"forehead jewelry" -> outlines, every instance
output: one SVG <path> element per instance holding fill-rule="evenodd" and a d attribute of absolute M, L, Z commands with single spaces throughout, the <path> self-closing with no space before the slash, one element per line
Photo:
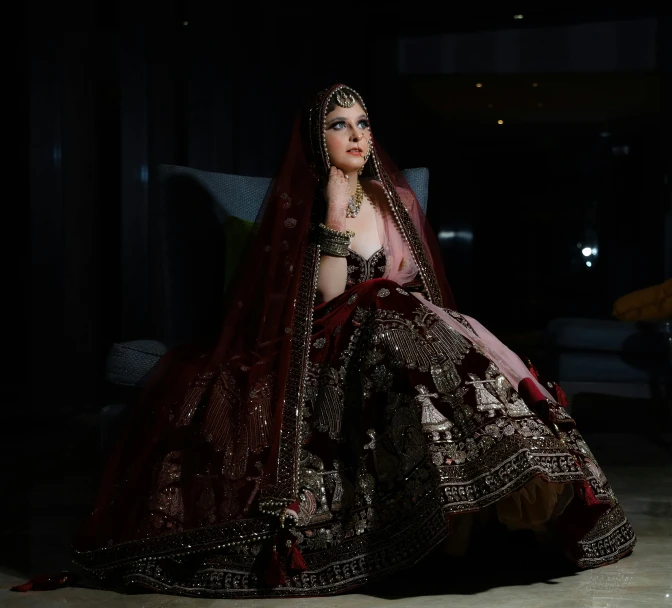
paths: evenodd
<path fill-rule="evenodd" d="M 336 94 L 336 100 L 339 106 L 346 108 L 350 108 L 354 106 L 356 102 L 355 97 L 350 93 L 343 89 L 339 89 Z"/>

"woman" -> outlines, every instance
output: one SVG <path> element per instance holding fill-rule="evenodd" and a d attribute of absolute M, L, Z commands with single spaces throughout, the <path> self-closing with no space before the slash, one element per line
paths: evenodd
<path fill-rule="evenodd" d="M 321 92 L 298 120 L 281 170 L 270 189 L 230 296 L 223 329 L 215 345 L 186 345 L 164 356 L 108 466 L 94 511 L 74 543 L 74 560 L 103 585 L 139 585 L 159 592 L 209 597 L 294 596 L 338 593 L 409 567 L 439 547 L 452 556 L 464 555 L 475 527 L 486 525 L 511 531 L 526 530 L 582 568 L 614 562 L 631 551 L 636 539 L 605 477 L 565 409 L 561 388 L 543 380 L 476 321 L 456 312 L 433 235 L 410 187 L 373 141 L 367 110 L 359 94 L 341 84 Z"/>

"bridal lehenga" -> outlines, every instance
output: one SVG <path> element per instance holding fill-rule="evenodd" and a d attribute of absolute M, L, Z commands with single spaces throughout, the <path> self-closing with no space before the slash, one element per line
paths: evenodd
<path fill-rule="evenodd" d="M 568 412 L 562 389 L 508 349 L 476 320 L 455 310 L 434 237 L 407 182 L 377 146 L 362 181 L 379 214 L 382 247 L 366 259 L 353 250 L 347 254 L 347 289 L 327 303 L 316 299 L 319 247 L 311 236 L 320 214 L 317 180 L 326 169 L 322 126 L 328 102 L 343 85 L 322 92 L 296 127 L 284 165 L 265 201 L 245 266 L 231 295 L 222 335 L 216 345 L 178 349 L 164 358 L 106 470 L 95 509 L 74 542 L 74 560 L 100 586 L 138 586 L 158 592 L 218 598 L 336 594 L 401 571 L 440 549 L 455 557 L 468 551 L 471 535 L 484 521 L 508 531 L 529 530 L 579 568 L 592 568 L 613 562 L 632 551 L 636 537 L 610 485 Z"/>

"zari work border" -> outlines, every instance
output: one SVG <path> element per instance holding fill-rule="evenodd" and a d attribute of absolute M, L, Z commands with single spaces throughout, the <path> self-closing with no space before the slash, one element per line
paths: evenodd
<path fill-rule="evenodd" d="M 122 543 L 105 548 L 88 551 L 81 551 L 71 548 L 73 562 L 90 571 L 100 574 L 113 570 L 131 562 L 163 557 L 181 557 L 204 551 L 216 550 L 242 544 L 253 544 L 270 536 L 271 530 L 271 518 L 265 519 L 256 517 L 251 519 L 230 521 L 222 524 L 203 527 L 192 530 L 172 533 L 150 538 Z"/>
<path fill-rule="evenodd" d="M 577 561 L 579 566 L 585 568 L 597 567 L 615 561 L 632 550 L 636 542 L 636 536 L 633 529 L 620 505 L 616 505 L 602 516 L 594 527 L 579 544 L 581 555 Z"/>
<path fill-rule="evenodd" d="M 207 588 L 202 580 L 171 581 L 168 575 L 154 564 L 138 564 L 135 572 L 127 572 L 123 578 L 126 583 L 138 583 L 148 585 L 155 590 L 182 595 L 216 598 L 268 597 L 273 596 L 307 596 L 338 593 L 380 578 L 418 562 L 446 538 L 447 526 L 435 492 L 429 492 L 408 513 L 408 517 L 391 533 L 388 527 L 363 537 L 356 537 L 345 542 L 342 547 L 324 551 L 306 557 L 310 569 L 292 578 L 286 586 L 269 588 L 251 586 L 244 588 L 252 582 L 250 574 L 239 566 L 232 565 L 228 568 L 219 570 L 217 581 L 225 584 L 237 579 L 239 587 L 217 588 Z M 202 578 L 211 577 L 212 568 L 204 568 Z M 321 561 L 327 565 L 310 568 L 312 563 Z M 319 553 L 324 553 L 327 557 L 322 560 Z M 333 559 L 328 559 L 331 552 Z"/>
<path fill-rule="evenodd" d="M 390 178 L 385 171 L 374 149 L 372 156 L 386 196 L 393 212 L 395 219 L 404 239 L 408 243 L 413 260 L 417 266 L 428 296 L 429 301 L 440 307 L 444 306 L 438 282 L 433 269 L 429 263 L 421 240 L 408 211 Z"/>
<path fill-rule="evenodd" d="M 265 512 L 273 511 L 289 505 L 297 499 L 298 465 L 301 414 L 305 393 L 305 387 L 310 348 L 310 338 L 312 333 L 313 311 L 319 268 L 319 246 L 309 242 L 306 247 L 299 288 L 295 305 L 294 321 L 291 333 L 291 353 L 283 407 L 276 482 L 262 487 L 260 504 Z"/>
<path fill-rule="evenodd" d="M 188 580 L 178 581 L 154 558 L 136 560 L 121 572 L 124 582 L 146 585 L 157 591 L 189 596 L 222 598 L 307 596 L 338 593 L 378 579 L 417 563 L 448 537 L 447 517 L 463 510 L 446 501 L 442 482 L 437 478 L 406 514 L 389 525 L 346 540 L 340 544 L 305 555 L 309 569 L 292 578 L 282 587 L 259 587 L 250 571 L 250 557 L 244 558 L 235 554 L 235 546 L 219 552 L 221 566 L 204 563 Z M 614 503 L 608 512 L 600 518 L 592 530 L 566 554 L 581 567 L 590 568 L 610 563 L 631 551 L 636 541 L 634 533 L 619 505 Z M 512 451 L 492 473 L 503 482 L 483 499 L 470 504 L 472 510 L 492 504 L 539 474 L 553 481 L 569 481 L 576 476 L 585 479 L 576 469 L 564 471 L 557 458 L 571 458 L 567 451 L 559 448 L 555 452 L 539 447 L 539 453 L 526 455 L 527 466 L 516 473 L 512 463 L 522 452 L 516 452 L 516 441 L 507 446 Z M 423 475 L 422 470 L 433 466 L 427 458 L 410 476 Z M 462 464 L 455 467 L 467 472 Z M 536 448 L 528 448 L 528 452 L 534 452 Z"/>
<path fill-rule="evenodd" d="M 539 474 L 552 483 L 580 482 L 586 479 L 585 472 L 576 459 L 558 439 L 552 438 L 525 439 L 512 434 L 486 454 L 485 460 L 480 459 L 473 464 L 469 463 L 461 465 L 440 465 L 441 476 L 442 500 L 455 512 L 485 507 L 495 502 L 522 485 L 532 475 Z"/>

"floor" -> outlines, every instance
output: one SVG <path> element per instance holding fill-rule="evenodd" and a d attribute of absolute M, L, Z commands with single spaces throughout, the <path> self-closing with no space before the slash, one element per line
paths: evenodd
<path fill-rule="evenodd" d="M 7 488 L 0 506 L 0 607 L 91 606 L 165 608 L 175 606 L 242 606 L 249 608 L 277 606 L 366 607 L 389 606 L 424 606 L 523 608 L 583 607 L 598 608 L 672 606 L 672 434 L 663 431 L 648 435 L 644 430 L 626 428 L 634 432 L 605 431 L 587 420 L 584 434 L 608 476 L 640 539 L 633 554 L 616 564 L 593 570 L 574 571 L 562 563 L 544 563 L 527 559 L 524 550 L 494 550 L 487 562 L 426 560 L 404 575 L 342 596 L 307 599 L 259 600 L 203 600 L 151 594 L 128 595 L 80 588 L 68 588 L 47 592 L 14 593 L 8 588 L 39 572 L 57 572 L 67 568 L 66 553 L 68 538 L 90 506 L 101 462 L 89 455 L 98 453 L 97 418 L 94 414 L 65 419 L 56 416 L 27 424 L 19 411 L 14 421 L 4 426 L 5 436 L 0 444 L 0 459 Z"/>

